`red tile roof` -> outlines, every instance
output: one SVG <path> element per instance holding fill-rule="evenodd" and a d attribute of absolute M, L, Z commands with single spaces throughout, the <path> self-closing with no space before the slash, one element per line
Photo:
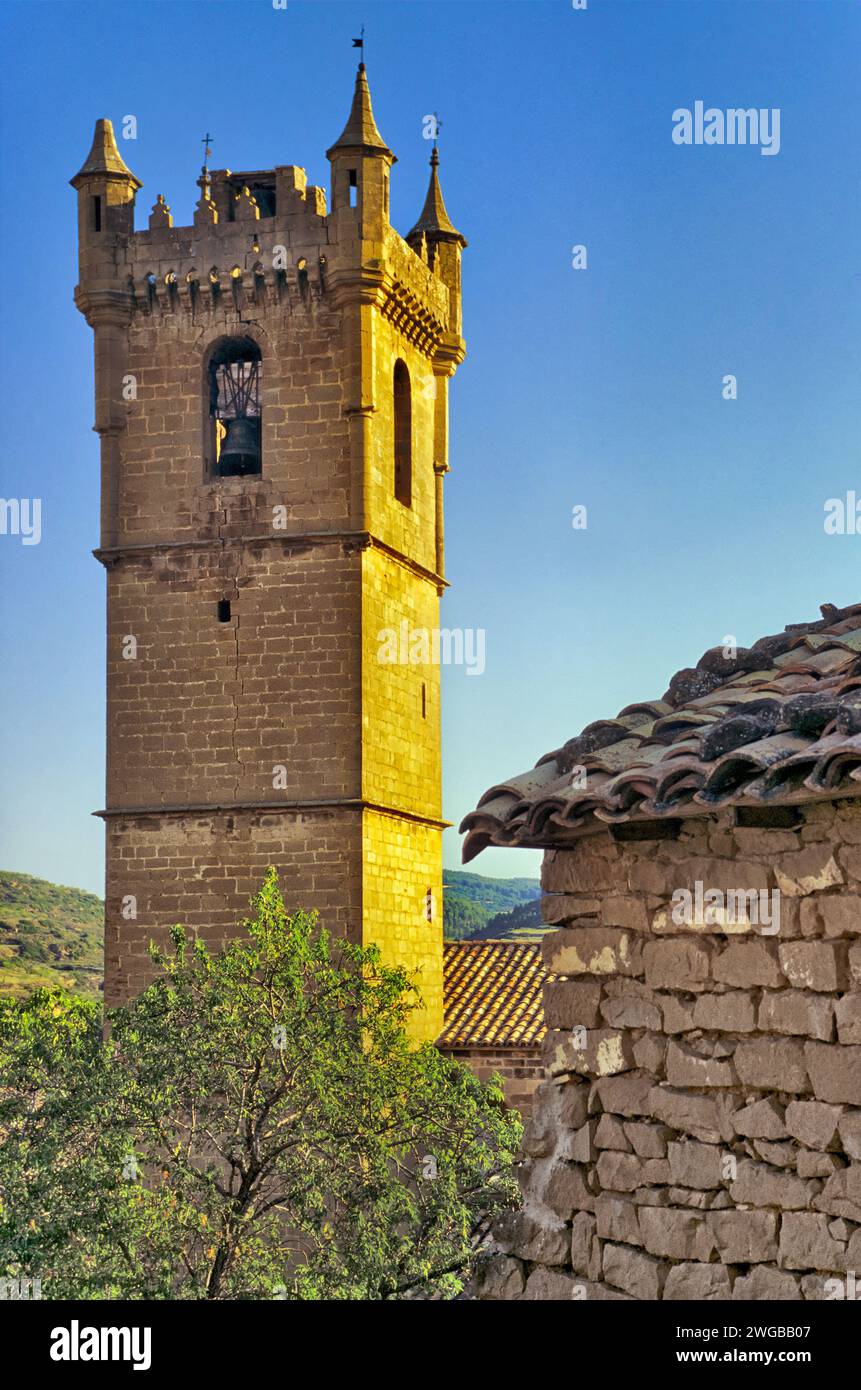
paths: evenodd
<path fill-rule="evenodd" d="M 545 1031 L 541 990 L 546 976 L 539 943 L 484 941 L 444 942 L 444 997 L 445 1027 L 436 1045 L 442 1048 L 534 1047 L 541 1043 Z"/>
<path fill-rule="evenodd" d="M 464 863 L 490 845 L 550 846 L 568 843 L 609 823 L 695 816 L 724 806 L 761 807 L 861 795 L 861 603 L 841 610 L 826 604 L 821 621 L 791 626 L 727 657 L 721 647 L 706 652 L 696 666 L 676 673 L 662 699 L 626 706 L 615 719 L 596 721 L 560 748 L 545 755 L 533 769 L 491 787 L 462 822 Z"/>

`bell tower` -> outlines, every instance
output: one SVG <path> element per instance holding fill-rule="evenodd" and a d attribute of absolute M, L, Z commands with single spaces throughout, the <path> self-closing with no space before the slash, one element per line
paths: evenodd
<path fill-rule="evenodd" d="M 72 184 L 78 194 L 80 270 L 75 302 L 94 331 L 96 415 L 103 478 L 99 558 L 107 575 L 107 732 L 106 827 L 106 1004 L 114 1005 L 140 990 L 150 978 L 146 944 L 180 921 L 214 943 L 235 931 L 269 863 L 277 866 L 288 907 L 316 908 L 332 934 L 380 946 L 385 960 L 416 970 L 425 1004 L 415 1033 L 435 1039 L 442 1025 L 440 673 L 423 642 L 390 644 L 390 635 L 438 630 L 444 580 L 442 486 L 448 466 L 447 385 L 465 353 L 460 324 L 460 255 L 466 241 L 447 220 L 434 159 L 425 211 L 405 239 L 389 223 L 389 181 L 395 158 L 376 128 L 365 69 L 360 64 L 347 126 L 330 150 L 333 203 L 294 165 L 240 172 L 203 168 L 193 226 L 174 227 L 168 204 L 159 194 L 145 230 L 133 230 L 138 181 L 120 157 L 110 121 L 99 120 L 91 152 Z"/>

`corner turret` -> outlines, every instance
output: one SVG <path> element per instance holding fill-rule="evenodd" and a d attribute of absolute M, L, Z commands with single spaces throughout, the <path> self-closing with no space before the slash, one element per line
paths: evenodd
<path fill-rule="evenodd" d="M 364 239 L 375 239 L 367 233 L 375 225 L 386 226 L 389 220 L 389 175 L 396 158 L 388 147 L 377 129 L 373 114 L 365 66 L 362 61 L 357 70 L 353 100 L 346 126 L 335 144 L 326 152 L 332 168 L 331 192 L 332 198 L 332 212 L 336 214 L 347 208 L 357 209 Z"/>
<path fill-rule="evenodd" d="M 450 332 L 460 335 L 462 327 L 461 300 L 461 252 L 468 244 L 466 239 L 452 224 L 446 208 L 438 176 L 439 160 L 438 150 L 435 144 L 430 157 L 431 174 L 426 198 L 420 217 L 405 239 L 417 253 L 421 254 L 422 243 L 426 246 L 428 262 L 447 286 L 450 293 Z"/>
<path fill-rule="evenodd" d="M 105 251 L 105 238 L 115 234 L 130 235 L 134 230 L 134 210 L 136 194 L 143 184 L 126 166 L 117 147 L 112 122 L 106 118 L 97 120 L 91 149 L 81 169 L 70 181 L 78 196 L 78 214 L 80 277 L 82 285 L 89 271 L 98 273 L 98 265 Z"/>

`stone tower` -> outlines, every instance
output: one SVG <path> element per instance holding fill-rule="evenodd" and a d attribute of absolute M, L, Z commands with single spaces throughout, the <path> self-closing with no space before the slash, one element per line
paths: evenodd
<path fill-rule="evenodd" d="M 203 167 L 193 227 L 176 227 L 160 195 L 145 230 L 134 231 L 134 201 L 141 184 L 122 161 L 109 120 L 98 121 L 91 151 L 78 175 L 80 274 L 75 301 L 95 333 L 96 430 L 101 440 L 101 541 L 97 556 L 107 571 L 106 941 L 106 1002 L 112 1006 L 138 991 L 148 979 L 147 943 L 178 920 L 214 943 L 236 929 L 269 863 L 278 867 L 288 907 L 316 908 L 333 934 L 379 944 L 386 960 L 417 969 L 426 1006 L 417 1032 L 434 1039 L 442 1024 L 440 684 L 438 664 L 383 660 L 384 633 L 438 629 L 443 578 L 443 478 L 447 468 L 447 390 L 462 357 L 460 260 L 465 241 L 448 220 L 439 185 L 435 150 L 425 210 L 405 240 L 389 224 L 389 180 L 395 158 L 376 129 L 363 63 L 346 127 L 330 150 L 332 206 L 296 165 L 236 173 Z"/>

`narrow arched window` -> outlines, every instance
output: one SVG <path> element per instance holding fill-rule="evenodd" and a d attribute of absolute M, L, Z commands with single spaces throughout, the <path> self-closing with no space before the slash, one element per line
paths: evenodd
<path fill-rule="evenodd" d="M 208 414 L 206 425 L 207 459 L 207 473 L 214 477 L 259 475 L 262 471 L 262 419 L 261 402 L 262 368 L 261 353 L 257 344 L 248 337 L 226 339 L 211 352 L 207 368 Z"/>
<path fill-rule="evenodd" d="M 394 415 L 394 489 L 396 499 L 406 506 L 411 506 L 412 476 L 412 445 L 411 390 L 409 372 L 405 363 L 399 359 L 395 364 L 393 380 Z"/>

